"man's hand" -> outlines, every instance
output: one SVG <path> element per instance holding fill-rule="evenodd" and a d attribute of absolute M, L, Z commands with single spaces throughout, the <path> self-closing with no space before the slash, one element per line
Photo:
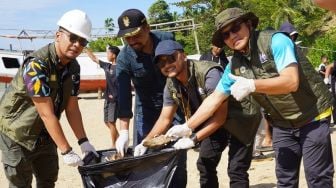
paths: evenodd
<path fill-rule="evenodd" d="M 329 84 L 329 79 L 328 78 L 324 78 L 324 80 L 323 80 L 326 85 Z"/>
<path fill-rule="evenodd" d="M 231 79 L 235 80 L 235 82 L 231 87 L 231 94 L 237 101 L 241 101 L 244 97 L 248 96 L 250 93 L 254 92 L 256 88 L 255 87 L 254 80 L 252 79 L 247 79 L 243 77 L 239 76 L 236 76 L 232 74 L 228 74 Z"/>
<path fill-rule="evenodd" d="M 192 134 L 192 130 L 190 129 L 186 123 L 185 123 L 181 125 L 176 125 L 172 127 L 167 131 L 166 136 L 170 137 L 174 139 L 176 139 L 186 136 L 190 136 Z"/>
<path fill-rule="evenodd" d="M 89 152 L 93 152 L 97 157 L 99 156 L 94 147 L 93 148 L 93 144 L 92 146 L 89 141 L 87 141 L 83 142 L 81 145 L 80 143 L 80 147 L 83 154 L 84 152 L 85 157 Z"/>
<path fill-rule="evenodd" d="M 194 141 L 190 138 L 185 137 L 180 139 L 172 146 L 176 149 L 188 149 L 194 147 L 195 145 Z"/>
<path fill-rule="evenodd" d="M 141 143 L 137 145 L 134 149 L 134 156 L 137 157 L 135 156 L 140 156 L 145 154 L 147 150 L 147 146 L 146 148 L 143 144 L 144 141 L 141 142 Z"/>
<path fill-rule="evenodd" d="M 121 154 L 122 157 L 124 157 L 124 155 L 127 150 L 129 142 L 129 135 L 128 130 L 122 130 L 119 132 L 119 136 L 116 141 L 116 148 L 117 152 Z"/>
<path fill-rule="evenodd" d="M 75 151 L 71 151 L 66 154 L 62 155 L 63 157 L 63 159 L 64 163 L 68 165 L 73 167 L 82 166 L 84 164 L 79 155 L 74 152 Z"/>

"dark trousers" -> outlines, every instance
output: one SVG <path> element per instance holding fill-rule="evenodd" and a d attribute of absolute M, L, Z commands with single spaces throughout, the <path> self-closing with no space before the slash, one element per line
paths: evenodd
<path fill-rule="evenodd" d="M 2 159 L 4 171 L 9 182 L 9 188 L 27 187 L 31 187 L 32 180 L 32 176 L 34 173 L 36 180 L 36 188 L 50 188 L 55 187 L 55 183 L 57 179 L 59 167 L 58 162 L 57 150 L 55 145 L 51 138 L 47 139 L 43 139 L 33 151 L 29 151 L 6 136 L 0 132 L 0 148 L 2 151 Z"/>
<path fill-rule="evenodd" d="M 219 187 L 217 173 L 216 169 L 221 158 L 222 153 L 229 144 L 229 153 L 228 174 L 230 178 L 230 188 L 249 188 L 249 177 L 247 172 L 250 166 L 252 158 L 253 144 L 248 146 L 241 143 L 234 137 L 229 135 L 225 129 L 220 129 L 210 136 L 202 141 L 200 146 L 199 157 L 197 161 L 197 167 L 200 173 L 200 187 L 205 188 L 214 188 Z"/>
<path fill-rule="evenodd" d="M 297 188 L 299 184 L 299 174 L 301 158 L 303 161 L 305 175 L 308 187 L 313 188 L 329 188 L 333 187 L 333 179 L 334 169 L 332 151 L 329 124 L 327 119 L 321 121 L 317 121 L 307 124 L 300 128 L 285 128 L 273 127 L 273 146 L 275 151 L 276 165 L 277 187 L 279 188 L 283 187 L 290 188 Z"/>

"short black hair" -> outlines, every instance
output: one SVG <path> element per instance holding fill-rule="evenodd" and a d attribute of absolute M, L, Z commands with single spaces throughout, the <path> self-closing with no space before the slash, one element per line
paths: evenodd
<path fill-rule="evenodd" d="M 113 53 L 114 53 L 117 57 L 120 51 L 120 49 L 116 46 L 108 46 L 108 50 Z"/>

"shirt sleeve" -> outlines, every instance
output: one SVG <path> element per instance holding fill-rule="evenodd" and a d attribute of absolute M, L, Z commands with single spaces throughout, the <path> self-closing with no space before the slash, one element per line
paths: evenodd
<path fill-rule="evenodd" d="M 221 70 L 217 68 L 212 68 L 207 74 L 205 80 L 205 85 L 206 93 L 211 94 L 216 88 L 216 87 L 220 80 L 223 73 L 222 70 Z"/>
<path fill-rule="evenodd" d="M 229 77 L 229 75 L 231 72 L 231 61 L 226 67 L 222 76 L 215 90 L 220 92 L 224 94 L 225 95 L 229 96 L 231 93 L 230 87 L 232 86 L 235 81 Z"/>
<path fill-rule="evenodd" d="M 117 59 L 117 60 L 117 62 L 116 73 L 118 86 L 120 86 L 118 89 L 118 103 L 123 105 L 118 105 L 118 117 L 121 118 L 132 118 L 133 115 L 132 110 L 131 80 L 130 74 L 127 67 L 126 63 L 124 60 L 124 56 L 120 56 L 120 53 Z"/>
<path fill-rule="evenodd" d="M 99 65 L 102 69 L 107 70 L 109 69 L 109 65 L 110 65 L 112 64 L 99 60 Z"/>
<path fill-rule="evenodd" d="M 171 93 L 170 93 L 168 88 L 167 85 L 167 83 L 164 88 L 163 97 L 163 106 L 169 106 L 176 105 L 176 103 L 174 99 L 172 98 Z"/>
<path fill-rule="evenodd" d="M 49 73 L 47 63 L 40 60 L 34 59 L 33 60 L 27 63 L 24 68 L 23 75 L 23 79 L 26 86 L 28 95 L 32 97 L 48 97 L 50 96 L 50 92 L 51 90 L 49 84 Z"/>
<path fill-rule="evenodd" d="M 279 72 L 280 72 L 289 65 L 293 63 L 297 64 L 297 60 L 295 55 L 294 44 L 292 40 L 284 34 L 282 33 L 277 33 L 273 35 L 271 43 L 271 47 L 274 58 L 275 64 L 278 71 Z"/>

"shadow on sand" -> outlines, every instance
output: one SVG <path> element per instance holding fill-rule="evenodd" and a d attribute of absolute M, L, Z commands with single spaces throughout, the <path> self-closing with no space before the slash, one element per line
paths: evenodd
<path fill-rule="evenodd" d="M 259 184 L 250 186 L 250 188 L 275 188 L 276 186 L 276 184 L 274 183 L 263 183 Z"/>

